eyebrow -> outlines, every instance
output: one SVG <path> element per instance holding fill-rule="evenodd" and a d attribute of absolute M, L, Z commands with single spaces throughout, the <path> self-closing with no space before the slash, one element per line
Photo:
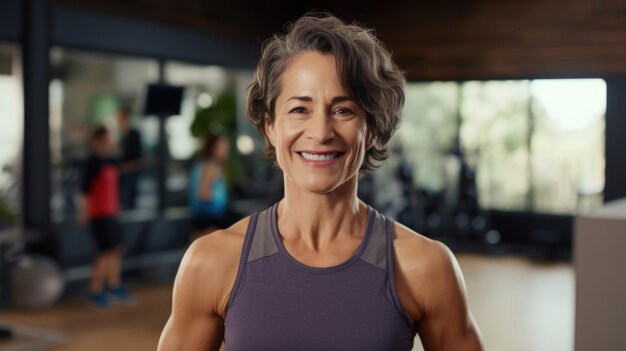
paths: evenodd
<path fill-rule="evenodd" d="M 334 104 L 346 101 L 350 101 L 357 102 L 352 98 L 348 96 L 337 96 L 332 98 L 331 103 L 332 104 Z M 293 96 L 286 101 L 295 100 L 296 100 L 308 102 L 312 102 L 314 100 L 309 96 Z"/>

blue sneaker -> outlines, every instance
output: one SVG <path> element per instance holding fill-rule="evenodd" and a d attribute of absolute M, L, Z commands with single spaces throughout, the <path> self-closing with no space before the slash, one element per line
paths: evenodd
<path fill-rule="evenodd" d="M 110 301 L 107 297 L 105 293 L 93 294 L 93 293 L 88 296 L 88 299 L 91 305 L 99 309 L 103 309 L 104 310 L 109 309 L 113 306 L 112 305 Z"/>
<path fill-rule="evenodd" d="M 120 285 L 120 286 L 114 288 L 110 288 L 107 292 L 113 299 L 120 302 L 131 303 L 135 303 L 136 301 L 135 295 L 130 292 L 124 286 Z"/>

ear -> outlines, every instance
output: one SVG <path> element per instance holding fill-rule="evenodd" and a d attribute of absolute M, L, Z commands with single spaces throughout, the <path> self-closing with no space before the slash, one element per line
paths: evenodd
<path fill-rule="evenodd" d="M 275 137 L 274 132 L 275 134 L 274 124 L 275 123 L 271 122 L 268 114 L 265 114 L 264 119 L 265 119 L 264 128 L 265 133 L 267 138 L 271 144 L 271 145 L 275 147 Z"/>

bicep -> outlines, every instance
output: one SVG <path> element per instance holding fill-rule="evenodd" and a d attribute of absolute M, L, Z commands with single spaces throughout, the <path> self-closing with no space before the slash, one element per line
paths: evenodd
<path fill-rule="evenodd" d="M 437 243 L 433 260 L 434 262 L 428 292 L 425 296 L 426 301 L 424 305 L 425 315 L 418 325 L 418 332 L 426 350 L 483 350 L 478 329 L 468 308 L 465 285 L 462 273 L 456 259 L 449 249 L 442 244 Z"/>
<path fill-rule="evenodd" d="M 218 289 L 205 287 L 217 284 L 196 284 L 200 281 L 206 281 L 208 272 L 204 269 L 198 254 L 192 253 L 195 249 L 193 244 L 183 259 L 174 284 L 172 303 L 172 312 L 165 326 L 159 342 L 159 351 L 198 350 L 219 350 L 223 337 L 223 321 L 217 313 L 215 301 L 219 300 Z"/>
<path fill-rule="evenodd" d="M 172 315 L 167 322 L 160 339 L 158 350 L 162 351 L 195 350 L 209 350 L 218 351 L 222 343 L 223 335 L 223 323 L 216 317 L 190 318 L 191 319 L 179 318 Z"/>
<path fill-rule="evenodd" d="M 218 351 L 222 342 L 223 336 L 223 323 L 218 317 L 214 316 L 195 318 L 181 318 L 172 314 L 166 324 L 160 339 L 158 350 L 162 351 L 195 350 L 209 350 Z"/>

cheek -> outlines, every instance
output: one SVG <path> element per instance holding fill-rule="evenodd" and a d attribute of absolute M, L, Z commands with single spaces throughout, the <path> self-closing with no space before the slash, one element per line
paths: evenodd
<path fill-rule="evenodd" d="M 350 141 L 353 146 L 359 153 L 364 151 L 366 146 L 365 144 L 366 142 L 367 128 L 364 123 L 359 123 L 351 128 L 351 132 L 349 136 Z"/>
<path fill-rule="evenodd" d="M 349 146 L 351 150 L 346 161 L 350 169 L 358 169 L 363 161 L 366 151 L 366 144 L 367 127 L 362 123 L 358 122 L 350 126 L 347 126 L 342 133 L 343 139 Z"/>
<path fill-rule="evenodd" d="M 276 123 L 275 136 L 275 143 L 276 149 L 280 149 L 281 152 L 289 152 L 295 140 L 301 135 L 302 127 L 301 125 L 293 121 L 283 121 L 285 122 Z"/>
<path fill-rule="evenodd" d="M 285 121 L 279 121 L 278 117 L 274 124 L 273 135 L 273 144 L 275 152 L 276 157 L 276 161 L 279 167 L 284 171 L 287 164 L 285 160 L 289 157 L 291 146 L 293 143 L 295 133 L 294 126 L 289 123 Z"/>

